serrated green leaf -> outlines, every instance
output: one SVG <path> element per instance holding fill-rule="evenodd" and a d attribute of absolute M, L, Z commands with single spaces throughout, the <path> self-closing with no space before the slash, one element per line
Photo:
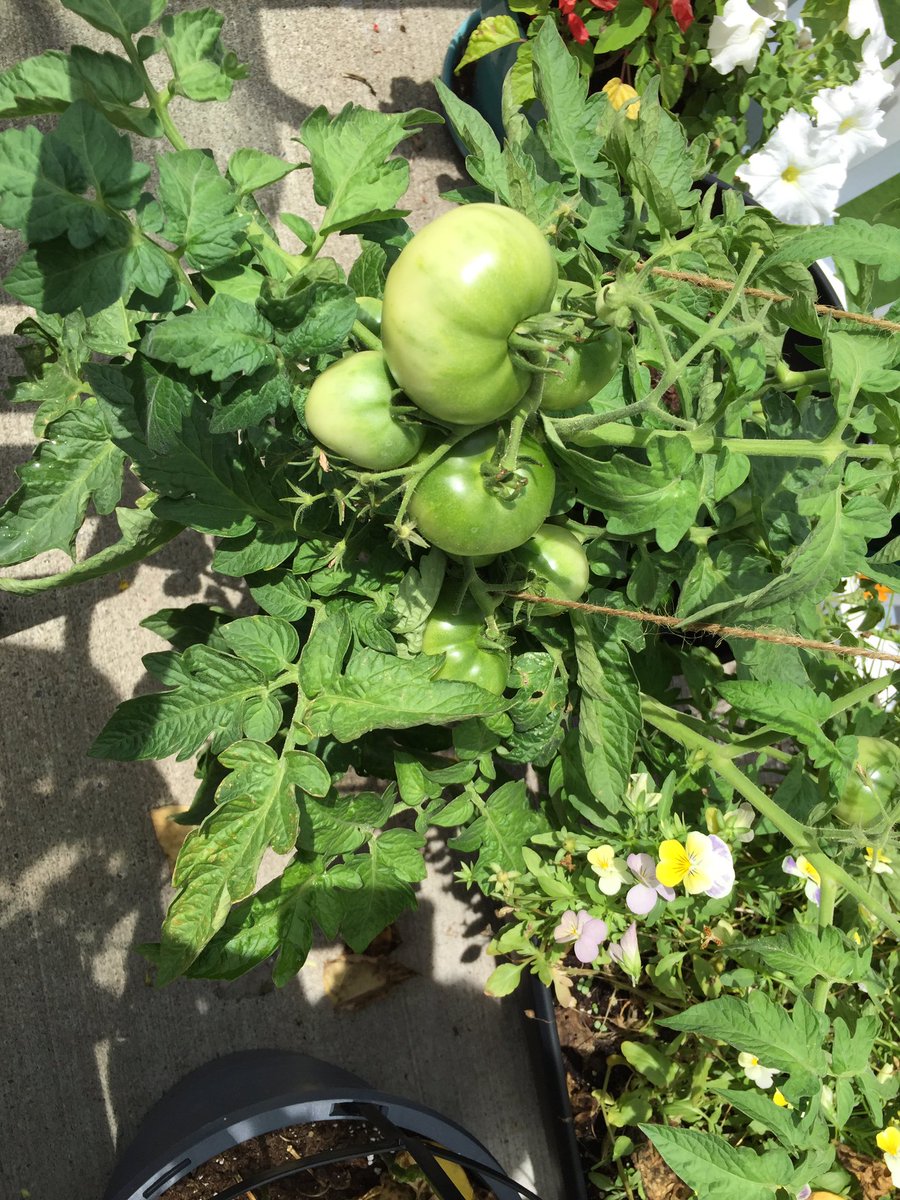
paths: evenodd
<path fill-rule="evenodd" d="M 844 217 L 837 219 L 833 225 L 825 227 L 811 227 L 788 238 L 764 260 L 767 269 L 787 262 L 802 262 L 805 266 L 823 258 L 843 256 L 855 262 L 877 267 L 882 279 L 889 281 L 900 277 L 900 229 L 884 224 L 873 224 L 856 218 Z"/>
<path fill-rule="evenodd" d="M 62 0 L 63 6 L 80 16 L 96 28 L 119 38 L 127 37 L 140 31 L 157 20 L 166 8 L 166 0 Z"/>
<path fill-rule="evenodd" d="M 733 1106 L 751 1120 L 757 1121 L 773 1133 L 778 1140 L 789 1152 L 796 1153 L 808 1146 L 810 1140 L 809 1133 L 802 1127 L 800 1115 L 797 1111 L 780 1107 L 774 1104 L 771 1094 L 756 1089 L 746 1090 L 715 1088 L 713 1093 Z"/>
<path fill-rule="evenodd" d="M 225 17 L 209 7 L 166 15 L 161 22 L 162 47 L 168 57 L 174 76 L 171 86 L 174 93 L 196 101 L 226 100 L 230 97 L 235 80 L 246 78 L 247 71 L 232 52 L 226 52 L 219 38 Z"/>
<path fill-rule="evenodd" d="M 245 445 L 239 445 L 231 435 L 212 435 L 209 430 L 210 409 L 186 387 L 184 380 L 172 375 L 168 389 L 156 388 L 157 367 L 138 357 L 130 367 L 130 379 L 117 367 L 92 364 L 85 371 L 103 407 L 115 442 L 131 459 L 137 476 L 162 497 L 153 507 L 158 516 L 219 536 L 236 537 L 249 531 L 259 521 L 268 525 L 288 524 L 288 518 L 272 493 L 269 478 Z M 154 451 L 147 444 L 138 418 L 148 390 L 155 396 L 154 414 L 162 451 Z"/>
<path fill-rule="evenodd" d="M 74 558 L 74 542 L 90 502 L 101 515 L 111 512 L 120 498 L 125 456 L 112 441 L 103 419 L 95 406 L 86 405 L 65 414 L 49 427 L 47 440 L 39 445 L 32 460 L 18 471 L 22 484 L 0 511 L 0 565 L 7 566 L 22 562 L 48 550 L 61 549 Z"/>
<path fill-rule="evenodd" d="M 360 882 L 360 890 L 353 893 L 351 899 L 344 907 L 340 922 L 341 936 L 355 953 L 363 953 L 373 939 L 405 910 L 417 908 L 415 892 L 409 884 L 397 878 L 392 868 L 382 861 L 378 849 L 378 839 L 370 843 L 369 853 L 355 855 L 347 861 L 356 869 Z"/>
<path fill-rule="evenodd" d="M 279 566 L 297 547 L 299 539 L 291 530 L 257 526 L 239 538 L 225 540 L 219 543 L 213 556 L 212 569 L 223 574 L 239 578 Z"/>
<path fill-rule="evenodd" d="M 111 123 L 85 101 L 79 100 L 71 104 L 60 119 L 53 137 L 62 142 L 73 152 L 81 164 L 89 187 L 93 189 L 97 200 L 117 209 L 128 210 L 136 206 L 150 171 L 149 165 L 133 162 L 131 145 L 127 136 L 117 133 Z M 84 244 L 76 241 L 70 225 L 69 235 L 74 244 Z M 102 234 L 106 228 L 106 223 L 96 231 Z"/>
<path fill-rule="evenodd" d="M 505 183 L 506 176 L 501 157 L 501 146 L 492 128 L 478 110 L 466 104 L 438 78 L 434 83 L 441 103 L 456 133 L 469 152 L 466 161 L 466 169 L 475 181 L 491 191 L 500 190 Z"/>
<path fill-rule="evenodd" d="M 362 239 L 362 248 L 349 273 L 348 283 L 357 296 L 382 297 L 387 271 L 387 254 L 383 247 L 374 242 Z"/>
<path fill-rule="evenodd" d="M 261 671 L 266 678 L 273 679 L 282 673 L 293 664 L 299 652 L 300 645 L 298 633 L 289 622 L 279 617 L 269 616 L 253 616 L 236 619 L 221 629 L 222 636 L 233 653 Z"/>
<path fill-rule="evenodd" d="M 83 196 L 88 184 L 84 166 L 68 144 L 51 134 L 45 135 L 32 125 L 24 129 L 9 129 L 0 133 L 0 169 L 4 183 L 0 198 L 0 222 L 9 228 L 19 230 L 30 243 L 46 242 L 68 233 L 73 246 L 80 247 L 88 246 L 106 231 L 108 219 L 101 206 Z"/>
<path fill-rule="evenodd" d="M 85 316 L 92 316 L 114 304 L 137 283 L 157 295 L 171 274 L 164 259 L 155 258 L 157 291 L 146 275 L 154 249 L 144 243 L 133 244 L 128 229 L 121 223 L 109 225 L 105 235 L 87 247 L 75 248 L 66 236 L 43 242 L 26 252 L 3 281 L 3 285 L 16 299 L 42 313 L 68 314 L 80 309 Z M 159 269 L 165 272 L 160 283 Z"/>
<path fill-rule="evenodd" d="M 175 753 L 180 760 L 190 757 L 210 737 L 215 750 L 223 748 L 241 737 L 243 705 L 250 697 L 267 694 L 263 674 L 247 662 L 197 644 L 185 652 L 183 664 L 190 680 L 171 691 L 138 696 L 120 704 L 88 752 L 93 756 L 121 761 L 165 758 Z"/>
<path fill-rule="evenodd" d="M 530 804 L 524 782 L 510 781 L 489 794 L 478 817 L 458 836 L 449 843 L 451 849 L 463 853 L 478 853 L 474 870 L 483 878 L 498 866 L 504 871 L 521 871 L 526 868 L 522 850 L 532 836 L 547 829 L 547 818 Z"/>
<path fill-rule="evenodd" d="M 250 374 L 262 367 L 274 365 L 277 354 L 271 340 L 274 332 L 268 321 L 254 308 L 229 296 L 220 296 L 209 308 L 171 317 L 151 329 L 142 340 L 141 350 L 150 357 L 175 364 L 195 375 L 209 373 L 213 380 L 219 381 L 237 373 Z"/>
<path fill-rule="evenodd" d="M 367 792 L 331 795 L 320 801 L 305 801 L 298 844 L 303 849 L 327 856 L 350 853 L 366 842 L 389 817 L 393 801 L 393 793 L 389 790 L 382 794 Z"/>
<path fill-rule="evenodd" d="M 523 38 L 519 25 L 513 17 L 507 14 L 484 17 L 470 34 L 463 56 L 453 70 L 456 75 L 466 66 L 501 48 L 521 42 Z"/>
<path fill-rule="evenodd" d="M 227 170 L 228 175 L 242 195 L 251 193 L 271 185 L 298 169 L 298 164 L 289 162 L 270 154 L 251 148 L 243 148 L 234 152 L 229 159 Z"/>
<path fill-rule="evenodd" d="M 505 700 L 471 684 L 432 678 L 436 663 L 425 655 L 406 660 L 363 647 L 352 654 L 343 674 L 328 682 L 307 710 L 303 721 L 317 734 L 334 736 L 339 741 L 347 742 L 375 729 L 401 729 L 423 724 L 443 724 L 468 717 L 502 712 L 508 706 Z"/>
<path fill-rule="evenodd" d="M 422 124 L 441 121 L 436 114 L 420 109 L 398 114 L 372 111 L 348 103 L 334 119 L 323 106 L 315 109 L 303 123 L 298 140 L 309 149 L 313 172 L 315 201 L 326 209 L 320 232 L 324 234 L 399 215 L 394 207 L 408 187 L 409 169 L 405 159 L 388 157 L 403 139 L 420 130 Z"/>
<path fill-rule="evenodd" d="M 772 1149 L 761 1155 L 748 1147 L 734 1146 L 723 1137 L 694 1130 L 641 1124 L 640 1129 L 650 1140 L 671 1169 L 705 1200 L 734 1200 L 737 1195 L 743 1200 L 771 1200 L 791 1172 L 791 1162 L 783 1149 Z"/>
<path fill-rule="evenodd" d="M 290 359 L 304 360 L 339 349 L 346 341 L 357 317 L 356 297 L 352 289 L 346 285 L 327 282 L 315 282 L 289 297 L 289 303 L 294 322 L 291 332 L 284 337 L 281 346 L 283 354 Z"/>
<path fill-rule="evenodd" d="M 855 1076 L 870 1072 L 870 1059 L 876 1040 L 880 1032 L 880 1022 L 876 1016 L 863 1014 L 858 1017 L 852 1032 L 843 1017 L 837 1017 L 834 1022 L 834 1036 L 832 1048 L 832 1071 L 835 1076 Z"/>
<path fill-rule="evenodd" d="M 381 864 L 387 866 L 400 879 L 410 883 L 419 882 L 426 877 L 427 869 L 422 852 L 425 845 L 425 836 L 412 829 L 390 829 L 381 833 L 377 838 L 377 851 Z"/>
<path fill-rule="evenodd" d="M 780 681 L 776 684 L 769 684 L 754 680 L 733 680 L 720 683 L 719 690 L 724 699 L 742 715 L 791 735 L 809 749 L 814 762 L 818 765 L 826 765 L 836 757 L 833 742 L 822 727 L 830 715 L 830 701 L 826 695 L 814 692 L 807 686 Z"/>
<path fill-rule="evenodd" d="M 286 570 L 268 570 L 263 574 L 253 574 L 247 580 L 253 598 L 265 612 L 294 621 L 303 616 L 309 606 L 311 595 L 309 588 L 305 581 Z"/>
<path fill-rule="evenodd" d="M 228 262 L 236 254 L 243 243 L 248 218 L 235 211 L 238 197 L 235 190 L 219 171 L 213 159 L 202 150 L 189 149 L 171 152 L 158 157 L 159 179 L 159 200 L 165 212 L 166 221 L 161 234 L 178 247 L 192 266 L 201 270 Z"/>
<path fill-rule="evenodd" d="M 810 1096 L 818 1093 L 821 1076 L 826 1072 L 828 1063 L 822 1044 L 827 1026 L 827 1020 L 798 995 L 790 1013 L 759 991 L 752 991 L 744 1001 L 728 997 L 700 1003 L 673 1017 L 660 1019 L 659 1024 L 684 1032 L 691 1032 L 728 1043 L 736 1049 L 756 1055 L 766 1065 L 789 1073 L 791 1082 L 800 1094 Z"/>
<path fill-rule="evenodd" d="M 579 686 L 581 698 L 578 732 L 583 767 L 588 784 L 594 795 L 609 812 L 619 811 L 628 783 L 637 739 L 641 726 L 640 694 L 625 644 L 605 631 L 609 624 L 588 614 L 572 613 Z"/>
<path fill-rule="evenodd" d="M 132 509 L 118 508 L 116 514 L 122 537 L 116 542 L 79 563 L 71 569 L 52 575 L 35 578 L 0 578 L 0 590 L 21 595 L 30 595 L 60 587 L 66 587 L 122 570 L 151 556 L 168 544 L 183 529 L 179 524 L 160 520 L 148 509 Z M 0 545 L 3 539 L 3 518 L 0 514 Z"/>
<path fill-rule="evenodd" d="M 869 958 L 848 947 L 839 931 L 830 927 L 820 930 L 797 925 L 787 927 L 783 932 L 734 944 L 728 949 L 740 961 L 748 954 L 760 957 L 770 970 L 786 974 L 793 987 L 804 989 L 814 978 L 821 977 L 833 982 L 851 983 L 860 981 L 869 971 Z"/>
<path fill-rule="evenodd" d="M 608 174 L 608 165 L 599 159 L 603 143 L 596 135 L 601 100 L 597 94 L 587 99 L 587 83 L 582 77 L 575 59 L 568 51 L 554 21 L 544 21 L 533 43 L 533 66 L 535 90 L 546 112 L 545 134 L 549 151 L 562 170 L 577 177 L 596 178 Z"/>

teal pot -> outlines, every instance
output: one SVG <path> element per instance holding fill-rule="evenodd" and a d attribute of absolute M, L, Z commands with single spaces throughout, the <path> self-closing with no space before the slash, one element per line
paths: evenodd
<path fill-rule="evenodd" d="M 463 76 L 454 76 L 454 69 L 462 58 L 471 33 L 485 17 L 511 14 L 505 2 L 486 1 L 471 13 L 453 35 L 444 58 L 441 74 L 441 79 L 445 86 L 463 99 L 482 115 L 502 143 L 504 135 L 502 116 L 502 90 L 504 79 L 516 60 L 516 46 L 512 45 L 493 52 L 465 69 Z M 459 152 L 465 157 L 468 153 L 450 124 L 448 128 Z"/>
<path fill-rule="evenodd" d="M 512 1181 L 482 1144 L 456 1123 L 415 1102 L 381 1093 L 342 1069 L 300 1053 L 261 1049 L 227 1055 L 187 1075 L 147 1113 L 132 1142 L 122 1155 L 104 1194 L 104 1200 L 160 1200 L 175 1183 L 223 1152 L 253 1138 L 292 1126 L 323 1121 L 345 1120 L 367 1124 L 371 1135 L 358 1144 L 260 1172 L 217 1194 L 214 1200 L 239 1200 L 251 1191 L 260 1196 L 266 1187 L 327 1163 L 406 1152 L 414 1159 L 441 1200 L 466 1200 L 441 1165 L 441 1160 L 463 1166 L 471 1179 L 499 1200 L 540 1200 L 533 1193 Z"/>

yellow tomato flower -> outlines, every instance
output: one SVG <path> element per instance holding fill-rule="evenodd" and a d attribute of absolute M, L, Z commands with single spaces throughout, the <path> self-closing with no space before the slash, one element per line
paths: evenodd
<path fill-rule="evenodd" d="M 630 101 L 636 101 L 628 105 L 626 112 L 626 118 L 633 120 L 637 120 L 640 108 L 640 102 L 637 91 L 629 85 L 624 83 L 620 77 L 614 77 L 605 84 L 602 91 L 609 96 L 610 102 L 615 110 L 619 110 Z"/>

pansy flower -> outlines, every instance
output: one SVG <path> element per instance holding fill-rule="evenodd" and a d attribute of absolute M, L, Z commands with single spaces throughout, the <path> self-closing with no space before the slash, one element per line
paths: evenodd
<path fill-rule="evenodd" d="M 738 1056 L 738 1062 L 743 1070 L 746 1077 L 760 1088 L 767 1089 L 773 1085 L 775 1075 L 781 1073 L 779 1070 L 763 1066 L 757 1057 L 747 1052 L 741 1052 Z"/>
<path fill-rule="evenodd" d="M 628 878 L 626 865 L 621 859 L 616 857 L 613 848 L 608 843 L 591 849 L 587 855 L 587 859 L 598 879 L 598 885 L 603 894 L 609 896 L 616 895 Z"/>
<path fill-rule="evenodd" d="M 872 846 L 866 846 L 865 851 L 866 865 L 873 873 L 880 874 L 893 874 L 893 869 L 891 865 L 891 859 L 880 849 L 876 851 Z"/>
<path fill-rule="evenodd" d="M 606 922 L 599 918 L 592 918 L 586 909 L 576 913 L 567 909 L 562 915 L 560 922 L 553 932 L 554 939 L 558 942 L 574 942 L 574 952 L 579 961 L 586 964 L 593 962 L 598 957 L 600 943 L 606 939 L 608 930 Z"/>
<path fill-rule="evenodd" d="M 631 912 L 637 915 L 646 915 L 653 909 L 658 898 L 670 901 L 675 899 L 674 889 L 661 884 L 657 876 L 656 866 L 651 856 L 645 853 L 633 853 L 628 856 L 627 863 L 629 869 L 637 881 L 629 890 L 626 896 L 626 905 Z"/>
<path fill-rule="evenodd" d="M 688 832 L 684 845 L 675 839 L 663 841 L 659 849 L 660 861 L 656 868 L 657 880 L 666 887 L 673 887 L 682 882 L 687 893 L 693 895 L 704 894 L 717 899 L 727 896 L 732 890 L 735 877 L 734 866 L 730 850 L 724 841 L 716 835 L 707 835 L 696 831 Z"/>
<path fill-rule="evenodd" d="M 776 1106 L 787 1109 L 793 1109 L 793 1105 L 784 1095 L 779 1089 L 776 1089 L 772 1097 L 773 1102 Z"/>
<path fill-rule="evenodd" d="M 782 864 L 783 871 L 789 874 L 805 880 L 805 893 L 808 900 L 817 905 L 820 903 L 820 888 L 821 880 L 819 872 L 802 854 L 796 857 L 786 856 Z"/>
<path fill-rule="evenodd" d="M 636 923 L 632 922 L 618 943 L 611 943 L 607 949 L 610 959 L 618 965 L 631 979 L 633 984 L 636 985 L 640 977 L 642 966 L 639 950 Z"/>
<path fill-rule="evenodd" d="M 900 1187 L 900 1128 L 892 1124 L 877 1134 L 876 1141 L 878 1147 L 884 1155 L 885 1164 L 891 1176 L 892 1182 L 895 1187 Z"/>

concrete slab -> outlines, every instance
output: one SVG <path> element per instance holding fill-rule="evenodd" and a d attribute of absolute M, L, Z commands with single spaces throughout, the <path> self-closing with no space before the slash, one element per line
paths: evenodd
<path fill-rule="evenodd" d="M 4 717 L 0 757 L 3 852 L 0 861 L 0 946 L 3 1048 L 0 1081 L 0 1196 L 5 1200 L 97 1200 L 120 1142 L 129 1137 L 145 1108 L 183 1072 L 221 1053 L 260 1045 L 300 1049 L 334 1060 L 377 1085 L 433 1105 L 471 1128 L 511 1170 L 549 1199 L 560 1194 L 558 1174 L 541 1121 L 518 1013 L 481 995 L 491 963 L 484 954 L 484 923 L 468 897 L 454 890 L 448 862 L 440 845 L 433 846 L 420 912 L 400 921 L 403 943 L 396 955 L 418 974 L 382 1000 L 355 1014 L 336 1016 L 322 992 L 322 966 L 335 950 L 320 945 L 298 980 L 275 992 L 263 970 L 233 984 L 181 982 L 161 992 L 150 987 L 135 945 L 155 938 L 168 896 L 165 867 L 147 816 L 149 807 L 188 800 L 193 786 L 190 764 L 110 764 L 87 759 L 84 751 L 118 701 L 147 686 L 139 655 L 161 646 L 137 621 L 161 607 L 201 599 L 241 608 L 247 598 L 210 570 L 210 547 L 203 539 L 184 536 L 141 568 L 76 589 L 34 598 L 0 597 L 0 688 Z M 395 109 L 436 105 L 431 84 L 449 38 L 470 6 L 445 2 L 250 3 L 227 0 L 225 38 L 253 68 L 230 104 L 174 108 L 189 141 L 212 146 L 220 163 L 239 146 L 252 145 L 277 153 L 299 150 L 290 140 L 305 115 L 321 102 L 334 111 L 349 100 Z M 110 43 L 51 0 L 1 0 L 0 67 L 73 39 L 102 48 Z M 415 139 L 409 202 L 415 227 L 441 210 L 438 192 L 460 179 L 446 131 L 429 127 Z M 0 489 L 9 494 L 13 466 L 30 452 L 30 413 L 0 413 Z M 267 195 L 267 211 L 311 212 L 308 172 L 298 172 Z M 0 305 L 0 376 L 14 370 L 12 327 L 25 315 L 15 304 Z M 79 547 L 96 549 L 110 534 L 96 522 L 88 522 Z M 65 566 L 66 558 L 54 555 L 22 571 L 34 575 Z M 6 268 L 18 251 L 9 237 L 0 245 Z M 356 250 L 346 242 L 337 251 L 346 263 Z"/>

